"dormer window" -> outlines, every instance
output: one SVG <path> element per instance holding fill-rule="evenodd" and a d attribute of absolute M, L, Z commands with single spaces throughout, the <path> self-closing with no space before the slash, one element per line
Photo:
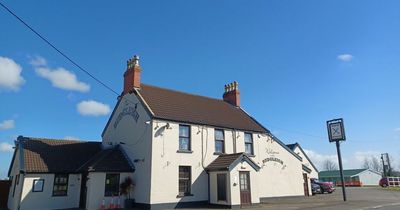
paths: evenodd
<path fill-rule="evenodd" d="M 224 140 L 224 131 L 220 129 L 215 129 L 214 133 L 215 135 L 215 153 L 225 153 Z"/>
<path fill-rule="evenodd" d="M 252 134 L 250 133 L 246 133 L 244 134 L 245 148 L 245 153 L 249 155 L 254 155 L 253 141 Z"/>

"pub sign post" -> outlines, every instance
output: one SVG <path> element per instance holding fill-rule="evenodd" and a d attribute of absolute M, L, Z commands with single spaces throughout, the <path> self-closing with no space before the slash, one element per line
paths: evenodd
<path fill-rule="evenodd" d="M 339 166 L 341 178 L 343 197 L 344 202 L 345 201 L 347 200 L 346 195 L 345 186 L 345 182 L 343 174 L 343 170 L 341 154 L 340 147 L 340 141 L 344 141 L 346 140 L 344 127 L 344 123 L 342 118 L 338 118 L 340 119 L 335 119 L 327 121 L 327 128 L 328 132 L 329 142 L 336 142 L 337 151 Z"/>

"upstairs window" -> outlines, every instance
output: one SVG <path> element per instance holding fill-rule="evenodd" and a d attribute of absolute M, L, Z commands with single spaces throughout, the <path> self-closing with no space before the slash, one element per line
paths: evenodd
<path fill-rule="evenodd" d="M 191 194 L 191 167 L 189 166 L 179 166 L 179 196 L 186 196 Z"/>
<path fill-rule="evenodd" d="M 68 174 L 55 174 L 54 180 L 53 191 L 53 196 L 65 196 L 67 195 L 68 185 Z"/>
<path fill-rule="evenodd" d="M 179 125 L 179 150 L 182 151 L 190 151 L 190 126 L 186 125 Z"/>
<path fill-rule="evenodd" d="M 118 174 L 106 174 L 105 187 L 105 196 L 118 196 L 119 194 L 119 185 L 120 175 Z"/>
<path fill-rule="evenodd" d="M 215 129 L 215 153 L 225 153 L 224 142 L 224 131 L 219 129 Z"/>
<path fill-rule="evenodd" d="M 250 155 L 254 155 L 253 144 L 253 138 L 251 133 L 246 133 L 244 134 L 245 148 L 245 153 Z"/>

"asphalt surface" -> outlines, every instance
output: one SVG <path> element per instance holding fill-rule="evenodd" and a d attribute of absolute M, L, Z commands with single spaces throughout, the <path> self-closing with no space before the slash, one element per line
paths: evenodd
<path fill-rule="evenodd" d="M 341 189 L 337 189 L 333 194 L 321 194 L 313 196 L 301 198 L 294 198 L 271 202 L 263 204 L 257 207 L 248 208 L 254 210 L 254 209 L 273 210 L 280 209 L 295 210 L 316 209 L 331 210 L 335 209 L 346 210 L 367 210 L 371 209 L 400 210 L 400 191 L 393 191 L 387 190 L 377 187 L 376 188 L 370 187 L 364 187 L 360 188 L 346 188 L 347 196 L 347 202 L 343 201 Z"/>

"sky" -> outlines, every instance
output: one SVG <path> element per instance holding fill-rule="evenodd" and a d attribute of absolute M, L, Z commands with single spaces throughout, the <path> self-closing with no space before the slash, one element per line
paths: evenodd
<path fill-rule="evenodd" d="M 344 118 L 347 140 L 341 144 L 344 168 L 360 168 L 364 158 L 378 157 L 382 152 L 388 152 L 392 157 L 395 168 L 400 168 L 400 149 L 398 145 L 400 138 L 400 58 L 400 1 L 347 1 L 343 0 L 327 1 L 310 0 L 304 1 L 274 0 L 266 1 L 174 1 L 123 1 L 113 2 L 91 1 L 22 1 L 0 0 L 71 58 L 118 93 L 122 91 L 123 77 L 127 60 L 135 54 L 139 54 L 142 71 L 142 82 L 158 86 L 221 99 L 225 84 L 238 80 L 241 94 L 241 106 L 285 143 L 299 142 L 318 167 L 326 159 L 336 160 L 336 146 L 327 141 L 326 121 L 335 118 Z M 13 152 L 14 141 L 18 135 L 39 137 L 101 141 L 101 133 L 117 100 L 115 95 L 82 72 L 36 36 L 2 8 L 0 9 L 0 177 L 6 177 Z"/>

